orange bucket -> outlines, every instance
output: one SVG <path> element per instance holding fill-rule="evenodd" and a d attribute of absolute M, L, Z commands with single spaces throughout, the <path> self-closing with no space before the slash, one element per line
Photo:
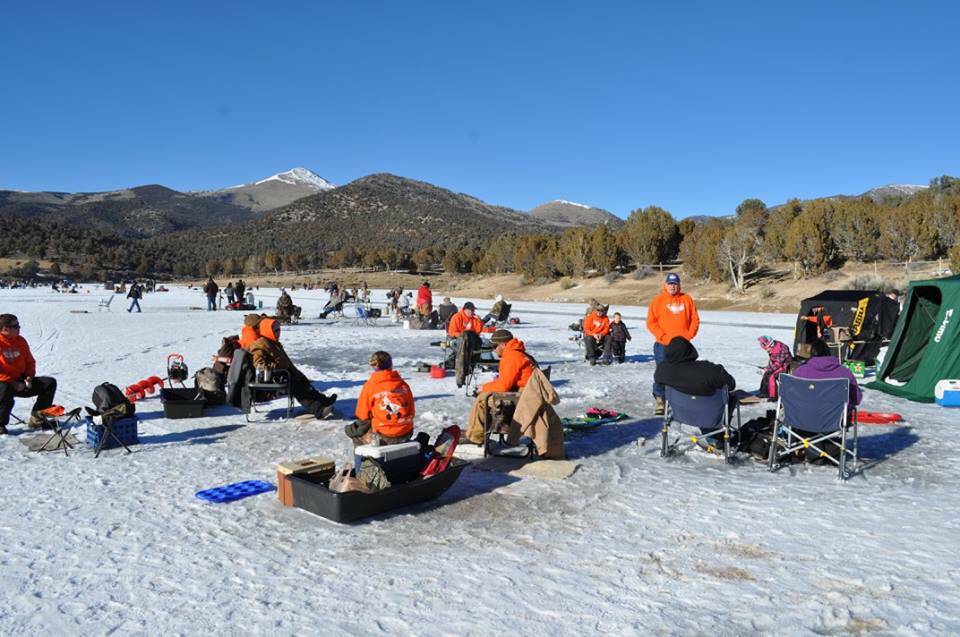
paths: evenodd
<path fill-rule="evenodd" d="M 430 370 L 430 377 L 439 379 L 445 377 L 446 371 L 443 366 L 433 365 Z"/>

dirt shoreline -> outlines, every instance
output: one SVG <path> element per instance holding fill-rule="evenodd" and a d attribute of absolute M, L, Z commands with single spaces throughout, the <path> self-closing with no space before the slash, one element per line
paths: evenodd
<path fill-rule="evenodd" d="M 350 270 L 325 270 L 303 274 L 287 273 L 243 276 L 248 286 L 299 288 L 335 280 L 348 289 L 366 283 L 372 288 L 389 288 L 401 286 L 406 290 L 414 290 L 425 280 L 430 281 L 435 297 L 454 296 L 487 300 L 501 293 L 507 300 L 587 303 L 591 298 L 616 305 L 645 305 L 660 291 L 663 275 L 656 272 L 638 280 L 631 272 L 611 282 L 604 276 L 529 283 L 520 275 L 487 275 L 413 274 L 406 272 L 362 272 Z M 883 284 L 904 290 L 909 280 L 934 278 L 937 273 L 928 269 L 907 273 L 902 267 L 868 264 L 849 264 L 841 270 L 834 270 L 817 277 L 794 280 L 792 270 L 788 265 L 780 264 L 757 281 L 743 294 L 735 293 L 728 284 L 696 281 L 681 274 L 684 290 L 692 295 L 701 309 L 753 312 L 795 312 L 802 299 L 824 290 L 868 286 L 871 290 Z M 222 289 L 227 281 L 241 278 L 222 276 L 214 277 Z"/>

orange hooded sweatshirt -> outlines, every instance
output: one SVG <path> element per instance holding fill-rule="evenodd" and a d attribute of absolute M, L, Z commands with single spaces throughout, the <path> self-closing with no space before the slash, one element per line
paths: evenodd
<path fill-rule="evenodd" d="M 681 291 L 676 295 L 671 295 L 664 284 L 662 290 L 651 302 L 647 311 L 647 327 L 656 340 L 662 345 L 668 345 L 674 337 L 681 336 L 690 342 L 697 335 L 700 320 L 693 298 Z"/>
<path fill-rule="evenodd" d="M 0 382 L 21 382 L 26 378 L 36 376 L 36 364 L 26 340 L 20 335 L 9 338 L 0 334 Z"/>
<path fill-rule="evenodd" d="M 523 342 L 515 338 L 506 342 L 499 363 L 499 377 L 483 385 L 480 390 L 484 392 L 505 392 L 516 391 L 526 385 L 534 369 L 533 361 L 525 354 L 525 347 Z"/>
<path fill-rule="evenodd" d="M 585 336 L 606 336 L 609 332 L 610 319 L 606 316 L 601 316 L 598 312 L 593 311 L 585 318 L 583 326 Z"/>
<path fill-rule="evenodd" d="M 482 333 L 483 325 L 479 318 L 475 315 L 469 318 L 464 314 L 464 310 L 461 310 L 452 316 L 449 322 L 447 332 L 448 336 L 455 338 L 460 336 L 465 331 L 472 331 L 479 335 Z"/>
<path fill-rule="evenodd" d="M 395 437 L 406 435 L 412 431 L 415 412 L 414 399 L 410 388 L 395 370 L 380 370 L 373 373 L 363 386 L 357 402 L 355 417 L 360 420 L 370 420 L 373 430 L 384 436 Z"/>
<path fill-rule="evenodd" d="M 279 341 L 279 337 L 276 331 L 278 324 L 275 319 L 265 319 L 257 326 L 260 336 L 246 349 L 250 353 L 253 365 L 257 369 L 280 370 L 290 370 L 295 369 L 293 365 Z"/>
<path fill-rule="evenodd" d="M 260 337 L 259 333 L 255 327 L 244 325 L 241 330 L 239 338 L 239 344 L 241 348 L 246 349 L 255 341 Z"/>

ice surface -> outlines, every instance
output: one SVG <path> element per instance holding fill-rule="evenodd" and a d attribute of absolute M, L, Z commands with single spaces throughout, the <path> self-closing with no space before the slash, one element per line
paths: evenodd
<path fill-rule="evenodd" d="M 772 474 L 748 460 L 730 467 L 700 453 L 665 462 L 658 455 L 659 420 L 650 415 L 651 339 L 643 326 L 644 307 L 619 307 L 633 335 L 624 366 L 585 366 L 566 326 L 582 314 L 582 305 L 517 302 L 513 312 L 524 321 L 512 329 L 542 363 L 553 366 L 562 416 L 576 416 L 592 405 L 630 413 L 631 419 L 566 439 L 569 454 L 582 466 L 566 481 L 537 480 L 470 468 L 438 502 L 347 528 L 280 504 L 273 493 L 215 506 L 193 497 L 198 490 L 241 480 L 275 480 L 276 463 L 318 454 L 353 461 L 341 421 L 282 421 L 282 400 L 255 424 L 228 407 L 212 408 L 202 420 L 165 420 L 157 397 L 138 402 L 141 444 L 132 453 L 32 454 L 12 436 L 0 437 L 3 515 L 0 519 L 0 634 L 264 634 L 533 635 L 600 634 L 957 634 L 960 630 L 959 413 L 866 390 L 865 409 L 903 413 L 908 426 L 864 428 L 861 446 L 867 470 L 843 484 L 829 467 L 801 467 Z M 142 299 L 143 314 L 127 314 L 121 297 L 109 312 L 96 313 L 99 291 L 67 296 L 44 290 L 0 290 L 0 311 L 17 313 L 42 373 L 59 378 L 58 402 L 70 408 L 88 403 L 93 386 L 108 379 L 121 387 L 163 371 L 168 353 L 183 353 L 192 372 L 208 364 L 222 337 L 239 331 L 243 313 L 197 311 L 206 304 L 200 291 L 176 288 Z M 434 436 L 451 423 L 463 424 L 471 403 L 450 377 L 438 380 L 411 370 L 418 360 L 438 361 L 438 331 L 405 331 L 396 326 L 363 327 L 311 318 L 282 332 L 287 351 L 322 391 L 340 395 L 339 410 L 349 416 L 368 371 L 366 360 L 376 348 L 389 351 L 417 397 L 417 424 Z M 792 316 L 706 312 L 696 344 L 704 357 L 722 362 L 748 390 L 759 385 L 760 333 L 791 340 Z M 305 317 L 316 317 L 327 295 L 294 290 Z M 269 307 L 276 302 L 277 290 L 253 291 Z M 26 418 L 31 402 L 20 398 L 14 412 Z"/>

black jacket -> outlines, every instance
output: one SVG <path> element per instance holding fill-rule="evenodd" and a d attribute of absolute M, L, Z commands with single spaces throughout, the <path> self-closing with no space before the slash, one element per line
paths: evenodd
<path fill-rule="evenodd" d="M 448 322 L 453 315 L 457 313 L 458 309 L 456 305 L 452 303 L 441 303 L 438 307 L 438 315 L 440 323 L 444 325 Z"/>
<path fill-rule="evenodd" d="M 654 376 L 654 382 L 672 387 L 686 394 L 702 396 L 710 395 L 725 385 L 732 392 L 736 386 L 735 380 L 721 365 L 704 361 L 697 360 L 698 354 L 694 346 L 682 337 L 674 337 L 665 348 L 666 360 L 657 365 Z"/>
<path fill-rule="evenodd" d="M 617 323 L 611 322 L 610 325 L 610 332 L 609 332 L 611 340 L 618 342 L 624 342 L 632 339 L 628 329 L 624 323 Z"/>

